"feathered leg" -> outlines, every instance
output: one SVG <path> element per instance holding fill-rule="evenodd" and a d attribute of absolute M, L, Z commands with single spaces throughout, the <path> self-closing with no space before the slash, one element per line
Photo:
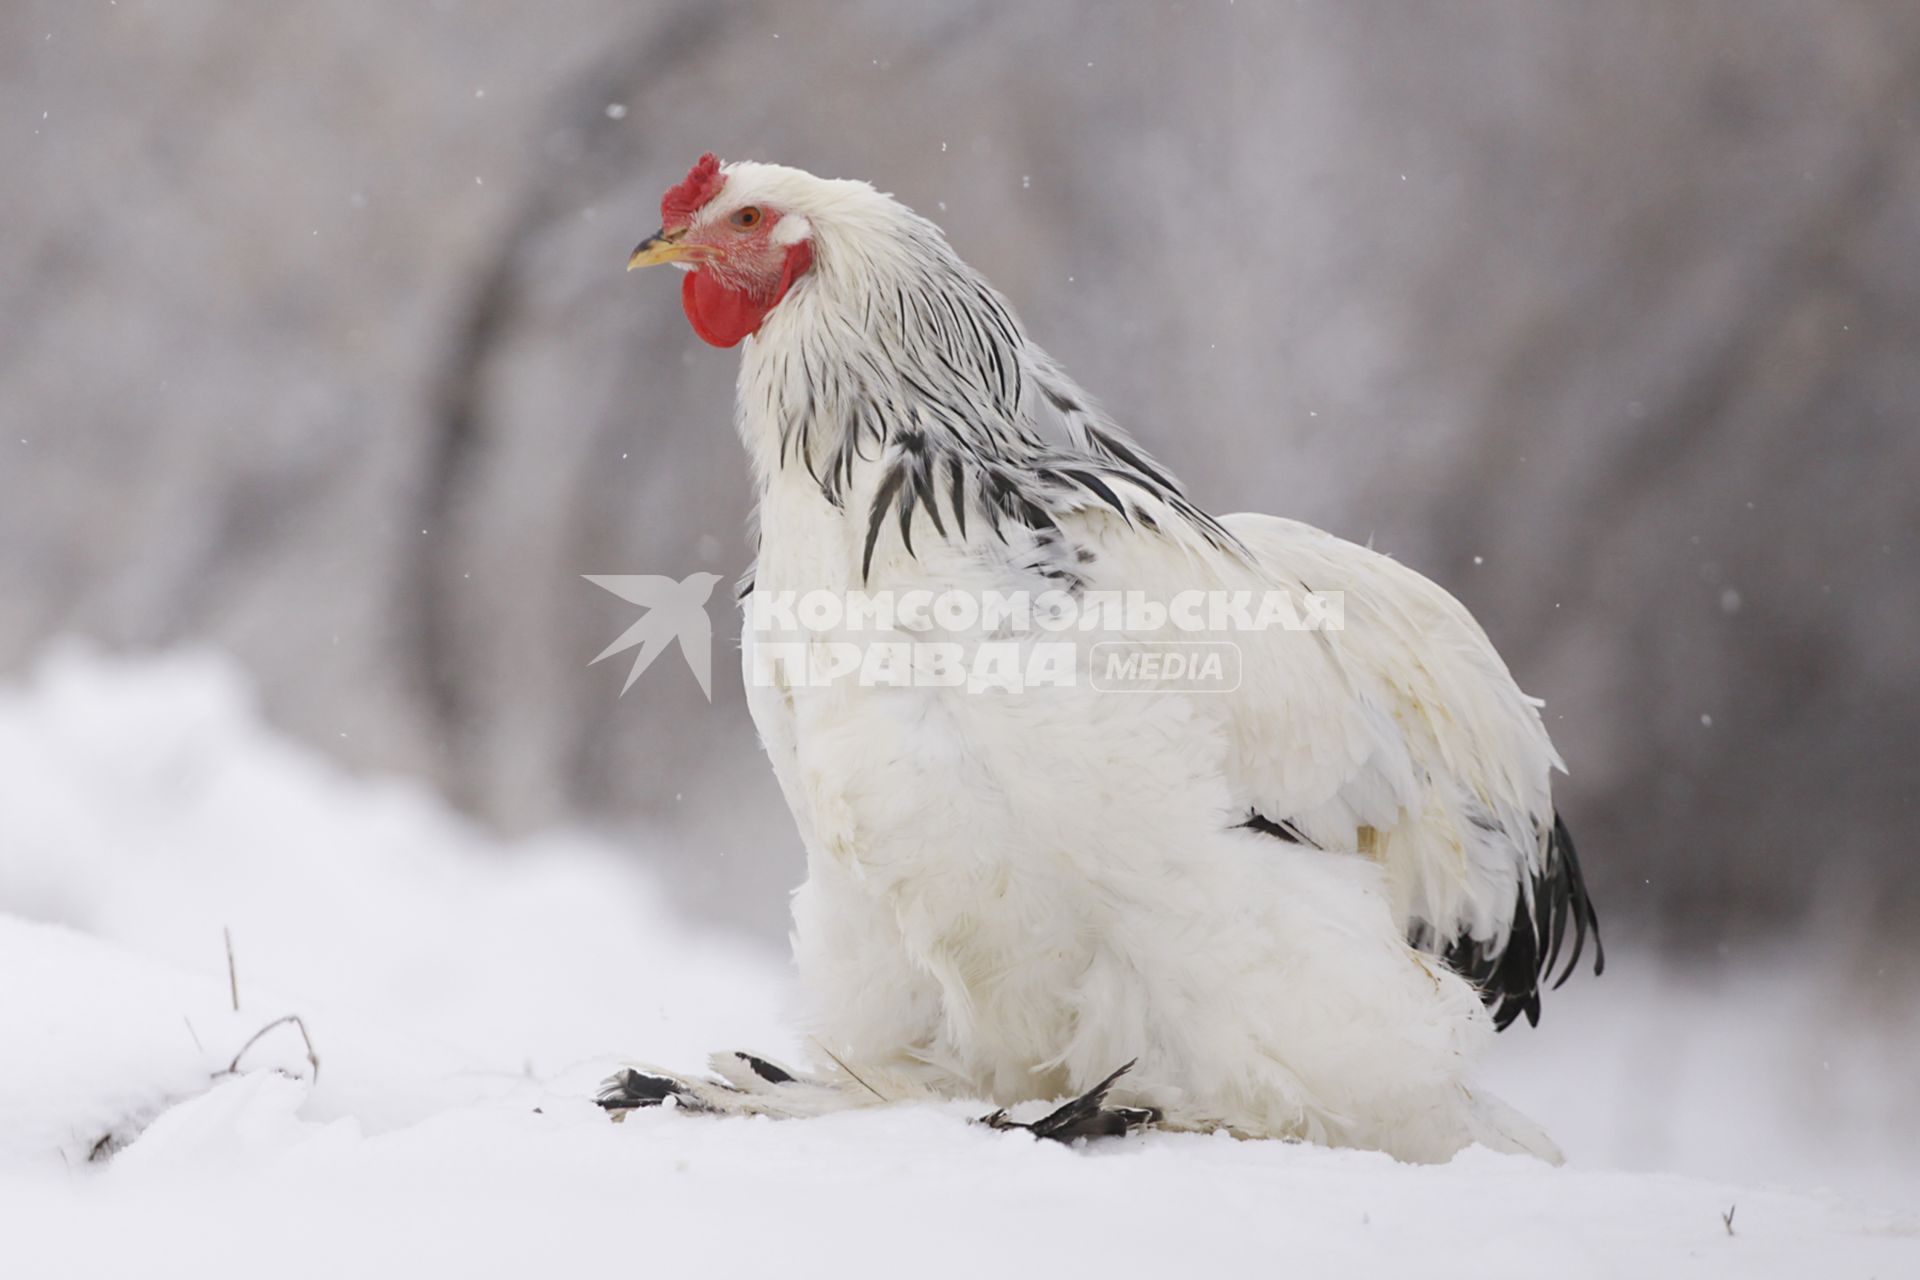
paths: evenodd
<path fill-rule="evenodd" d="M 829 1077 L 807 1076 L 752 1053 L 732 1052 L 713 1055 L 709 1063 L 715 1077 L 692 1078 L 649 1068 L 625 1068 L 607 1080 L 595 1101 L 617 1121 L 634 1109 L 667 1105 L 702 1114 L 803 1118 L 896 1101 L 848 1069 Z M 1003 1108 L 978 1121 L 997 1130 L 1024 1130 L 1039 1138 L 1069 1143 L 1081 1138 L 1120 1136 L 1160 1121 L 1162 1115 L 1151 1107 L 1107 1106 L 1107 1097 L 1114 1084 L 1135 1065 L 1129 1061 L 1088 1091 L 1032 1122 L 1013 1121 Z M 936 1097 L 942 1095 L 921 1089 L 908 1096 Z"/>

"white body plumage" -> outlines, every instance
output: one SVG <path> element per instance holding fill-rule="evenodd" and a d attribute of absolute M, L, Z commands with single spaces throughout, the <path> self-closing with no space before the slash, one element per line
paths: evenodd
<path fill-rule="evenodd" d="M 983 1097 L 1004 1104 L 1072 1095 L 1134 1060 L 1113 1098 L 1159 1109 L 1168 1125 L 1377 1148 L 1407 1159 L 1441 1159 L 1473 1142 L 1552 1155 L 1552 1144 L 1527 1121 L 1470 1088 L 1469 1071 L 1494 1031 L 1482 994 L 1455 966 L 1532 1018 L 1539 969 L 1569 918 L 1582 935 L 1592 917 L 1547 786 L 1556 758 L 1536 712 L 1464 609 L 1442 590 L 1389 559 L 1297 523 L 1263 516 L 1206 517 L 1026 336 L 1003 301 L 954 255 L 931 225 L 871 188 L 770 166 L 737 163 L 695 226 L 750 204 L 784 211 L 780 236 L 810 239 L 812 268 L 771 311 L 744 349 L 736 418 L 758 485 L 759 550 L 751 592 L 1041 592 L 1324 591 L 1344 594 L 1345 629 L 1230 634 L 1242 669 L 1234 690 L 1100 692 L 1088 678 L 1015 692 L 794 681 L 761 661 L 768 636 L 750 623 L 743 643 L 752 711 L 806 846 L 807 879 L 794 896 L 794 942 L 812 1038 L 833 1065 L 884 1091 Z M 948 628 L 938 638 L 969 647 L 1007 635 Z M 872 632 L 811 635 L 814 643 L 875 641 Z M 1197 638 L 1135 631 L 1127 639 Z"/>

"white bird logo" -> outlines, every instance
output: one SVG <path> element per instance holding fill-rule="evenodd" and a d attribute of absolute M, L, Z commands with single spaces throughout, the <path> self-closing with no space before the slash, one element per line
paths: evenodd
<path fill-rule="evenodd" d="M 593 664 L 638 645 L 638 652 L 620 694 L 627 692 L 670 642 L 675 640 L 707 699 L 711 702 L 711 624 L 705 607 L 715 585 L 721 580 L 718 574 L 698 571 L 680 582 L 664 575 L 583 575 L 586 580 L 648 611 L 588 664 Z"/>

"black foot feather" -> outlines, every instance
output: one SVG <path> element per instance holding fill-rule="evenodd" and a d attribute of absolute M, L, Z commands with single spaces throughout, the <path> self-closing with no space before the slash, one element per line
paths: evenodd
<path fill-rule="evenodd" d="M 1130 1060 L 1093 1088 L 1039 1119 L 1030 1123 L 1014 1122 L 1003 1108 L 983 1118 L 979 1122 L 998 1130 L 1025 1130 L 1040 1138 L 1069 1143 L 1081 1138 L 1116 1137 L 1160 1121 L 1161 1115 L 1156 1109 L 1135 1107 L 1106 1107 L 1106 1096 L 1114 1084 L 1136 1064 Z"/>
<path fill-rule="evenodd" d="M 596 1103 L 617 1118 L 631 1110 L 662 1105 L 671 1097 L 678 1107 L 704 1113 L 713 1109 L 687 1088 L 682 1082 L 666 1076 L 654 1075 L 630 1069 L 623 1069 L 608 1081 L 596 1098 Z"/>

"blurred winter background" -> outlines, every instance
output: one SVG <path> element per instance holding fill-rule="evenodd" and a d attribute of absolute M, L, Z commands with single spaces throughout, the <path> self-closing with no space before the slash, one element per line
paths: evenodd
<path fill-rule="evenodd" d="M 242 854 L 184 862 L 141 899 L 88 839 L 126 845 L 171 822 L 168 714 L 226 722 L 231 679 L 140 657 L 184 648 L 227 656 L 273 728 L 353 773 L 412 776 L 501 837 L 461 837 L 494 861 L 551 857 L 556 830 L 619 849 L 665 903 L 653 916 L 775 955 L 801 855 L 724 655 L 710 707 L 685 669 L 663 662 L 622 699 L 623 664 L 587 665 L 631 615 L 581 574 L 741 570 L 749 490 L 729 419 L 734 358 L 694 339 L 666 282 L 621 272 L 668 186 L 703 149 L 869 179 L 937 220 L 1065 363 L 1217 509 L 1283 512 L 1372 543 L 1440 580 L 1474 609 L 1546 714 L 1573 774 L 1562 786 L 1618 972 L 1561 991 L 1540 1029 L 1504 1036 L 1495 1077 L 1593 1161 L 1918 1188 L 1920 1004 L 1920 570 L 1920 7 L 1902 0 L 1442 4 L 794 2 L 8 0 L 0 28 L 0 674 L 15 766 L 0 777 L 0 910 L 138 943 L 157 937 L 137 906 L 214 867 L 227 894 Z M 264 909 L 280 942 L 358 928 L 349 895 L 302 893 Z M 287 840 L 257 796 L 202 829 L 268 864 Z M 171 958 L 220 968 L 213 916 Z M 488 937 L 516 932 L 504 900 Z"/>

